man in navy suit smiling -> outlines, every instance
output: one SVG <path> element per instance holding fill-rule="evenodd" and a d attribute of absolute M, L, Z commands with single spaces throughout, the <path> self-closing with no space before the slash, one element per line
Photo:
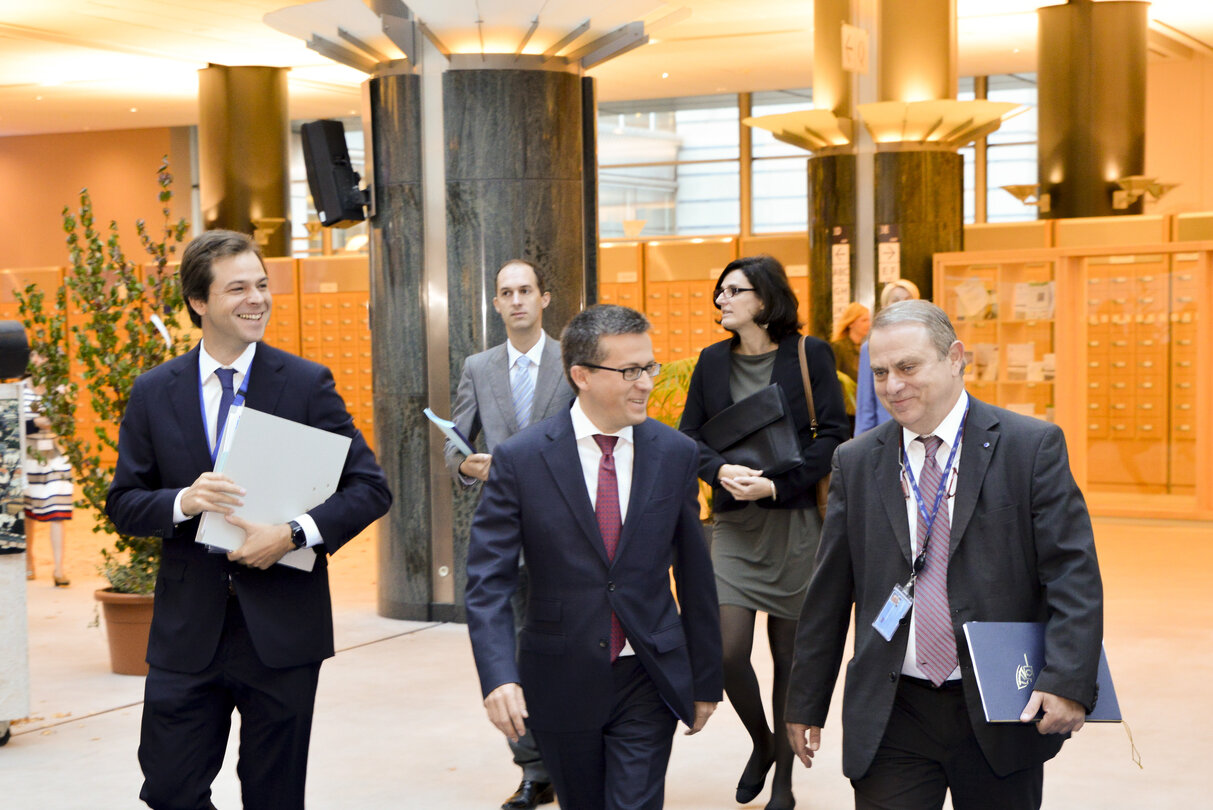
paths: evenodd
<path fill-rule="evenodd" d="M 489 719 L 512 740 L 531 728 L 563 806 L 583 810 L 662 807 L 665 773 L 678 719 L 694 734 L 703 727 L 722 695 L 721 643 L 713 572 L 699 524 L 696 475 L 699 451 L 692 440 L 647 417 L 647 402 L 660 367 L 654 360 L 647 319 L 636 311 L 616 306 L 595 306 L 574 316 L 562 338 L 563 365 L 577 398 L 570 409 L 522 431 L 498 447 L 472 526 L 468 562 L 467 604 L 470 634 Z M 516 588 L 518 553 L 524 552 L 530 575 L 530 593 L 516 655 L 510 596 Z M 673 568 L 679 602 L 669 588 L 669 568 Z"/>
<path fill-rule="evenodd" d="M 245 234 L 220 230 L 203 233 L 185 248 L 179 273 L 191 320 L 202 329 L 202 341 L 193 350 L 139 376 L 133 387 L 120 430 L 118 463 L 105 508 L 116 526 L 126 534 L 163 537 L 163 557 L 156 585 L 139 756 L 145 779 L 140 796 L 151 808 L 210 808 L 210 785 L 222 764 L 234 707 L 241 715 L 239 774 L 245 808 L 302 808 L 313 706 L 321 661 L 335 654 L 326 558 L 386 511 L 391 501 L 383 473 L 348 413 L 328 369 L 261 343 L 273 307 L 266 271 L 257 244 Z M 244 402 L 258 410 L 352 438 L 336 492 L 324 503 L 284 524 L 252 524 L 232 514 L 245 490 L 212 468 L 230 405 Z M 212 553 L 194 540 L 203 511 L 220 512 L 247 533 L 243 547 L 228 554 Z M 317 558 L 311 572 L 275 564 L 287 551 L 314 548 Z"/>

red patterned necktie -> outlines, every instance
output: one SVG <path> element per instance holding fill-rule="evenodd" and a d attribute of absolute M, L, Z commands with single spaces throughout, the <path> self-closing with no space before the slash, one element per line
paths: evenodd
<path fill-rule="evenodd" d="M 940 686 L 957 666 L 957 654 L 955 636 L 950 614 L 947 590 L 947 577 L 950 537 L 950 522 L 948 504 L 941 502 L 930 530 L 930 538 L 927 542 L 927 522 L 920 508 L 918 513 L 917 534 L 920 544 L 927 543 L 927 556 L 922 570 L 916 578 L 914 590 L 917 665 L 936 686 Z M 935 457 L 943 441 L 934 435 L 916 438 L 925 445 L 926 454 L 919 478 L 919 489 L 922 502 L 929 509 L 934 505 L 940 488 L 946 482 Z"/>
<path fill-rule="evenodd" d="M 597 491 L 595 509 L 598 526 L 605 546 L 608 561 L 613 561 L 621 531 L 622 524 L 618 485 L 613 453 L 618 437 L 595 434 L 593 438 L 602 452 L 598 472 Z M 615 613 L 611 611 L 610 658 L 614 663 L 625 644 L 625 633 Z"/>

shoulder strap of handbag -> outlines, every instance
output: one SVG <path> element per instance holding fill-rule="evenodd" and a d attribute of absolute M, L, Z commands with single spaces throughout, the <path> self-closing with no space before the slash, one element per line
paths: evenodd
<path fill-rule="evenodd" d="M 798 346 L 799 363 L 810 419 L 811 433 L 813 438 L 816 439 L 818 427 L 813 396 L 811 386 L 811 381 L 806 356 L 806 341 L 807 337 L 803 335 L 799 337 Z"/>

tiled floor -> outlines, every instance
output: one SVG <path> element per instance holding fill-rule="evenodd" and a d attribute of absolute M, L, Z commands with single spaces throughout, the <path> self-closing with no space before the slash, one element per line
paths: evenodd
<path fill-rule="evenodd" d="M 503 740 L 483 717 L 465 628 L 458 625 L 400 622 L 377 617 L 373 538 L 368 537 L 348 546 L 332 562 L 339 654 L 322 668 L 310 762 L 308 805 L 314 808 L 434 808 L 438 810 L 493 810 L 514 787 L 518 778 Z M 1086 726 L 1046 768 L 1045 808 L 1141 809 L 1213 807 L 1213 586 L 1213 527 L 1203 524 L 1097 520 L 1096 531 L 1106 590 L 1106 645 L 1122 705 L 1142 760 L 1142 769 L 1132 763 L 1126 730 L 1120 725 Z M 0 809 L 134 808 L 141 778 L 135 758 L 143 679 L 109 674 L 103 629 L 96 627 L 92 591 L 101 585 L 92 570 L 99 541 L 79 519 L 71 531 L 70 589 L 54 589 L 49 582 L 49 550 L 44 536 L 36 541 L 40 577 L 29 584 L 32 717 L 14 727 L 14 740 L 0 751 Z M 701 735 L 676 739 L 667 788 L 667 807 L 678 810 L 736 807 L 731 794 L 749 749 L 741 726 L 725 703 Z M 839 772 L 840 733 L 834 711 L 816 767 L 795 775 L 799 808 L 848 808 L 851 804 L 849 785 Z M 239 807 L 234 738 L 225 767 L 215 784 L 215 804 L 224 810 Z M 760 648 L 755 657 L 766 680 L 769 659 Z"/>

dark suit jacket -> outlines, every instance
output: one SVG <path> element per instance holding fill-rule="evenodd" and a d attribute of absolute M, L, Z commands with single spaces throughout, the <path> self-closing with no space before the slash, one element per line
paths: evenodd
<path fill-rule="evenodd" d="M 309 512 L 324 539 L 311 573 L 276 564 L 265 571 L 236 564 L 194 542 L 199 517 L 173 526 L 173 503 L 178 491 L 212 468 L 199 402 L 198 347 L 147 372 L 136 380 L 120 427 L 118 463 L 107 498 L 106 511 L 120 531 L 131 535 L 163 537 L 163 556 L 155 591 L 155 606 L 147 659 L 154 666 L 176 672 L 198 672 L 211 662 L 218 644 L 226 610 L 229 571 L 255 648 L 266 666 L 284 667 L 319 661 L 334 654 L 326 553 L 331 554 L 387 510 L 391 500 L 382 471 L 349 415 L 327 368 L 259 343 L 250 368 L 246 405 L 267 413 L 353 438 L 336 494 Z"/>
<path fill-rule="evenodd" d="M 1033 724 L 990 725 L 985 721 L 962 627 L 968 621 L 1046 621 L 1046 665 L 1035 687 L 1093 707 L 1102 633 L 1102 588 L 1090 522 L 1083 498 L 1070 472 L 1063 433 L 1057 426 L 970 399 L 952 511 L 948 588 L 966 704 L 979 744 L 995 771 L 1001 775 L 1039 763 L 1057 754 L 1064 737 L 1038 734 Z M 888 722 L 907 644 L 908 618 L 889 643 L 870 626 L 895 585 L 907 581 L 912 564 L 905 498 L 900 483 L 900 425 L 892 420 L 841 446 L 835 455 L 828 508 L 814 575 L 800 617 L 785 720 L 824 727 L 854 601 L 856 636 L 854 658 L 848 663 L 843 708 L 843 771 L 849 778 L 859 778 L 868 770 Z"/>
<path fill-rule="evenodd" d="M 471 528 L 466 601 L 471 639 L 484 695 L 506 682 L 522 683 L 532 729 L 553 732 L 595 729 L 606 724 L 615 694 L 608 645 L 611 609 L 616 613 L 636 654 L 671 709 L 688 725 L 694 721 L 693 701 L 720 701 L 722 693 L 721 639 L 714 576 L 698 518 L 695 444 L 652 418 L 634 428 L 635 455 L 628 511 L 614 560 L 609 565 L 582 471 L 568 411 L 526 429 L 499 446 Z M 510 599 L 517 583 L 519 550 L 524 550 L 530 578 L 528 607 L 515 658 L 515 634 Z M 669 567 L 673 566 L 682 611 L 670 591 Z"/>
<path fill-rule="evenodd" d="M 816 502 L 815 483 L 830 472 L 830 459 L 836 447 L 851 436 L 831 348 L 823 341 L 809 336 L 806 343 L 806 353 L 818 424 L 817 439 L 813 438 L 799 362 L 797 345 L 800 335 L 790 335 L 779 343 L 770 381 L 780 385 L 789 402 L 805 460 L 802 465 L 772 478 L 777 488 L 778 499 L 764 498 L 754 502 L 761 507 L 794 509 L 814 506 Z M 699 477 L 713 485 L 713 510 L 729 511 L 744 507 L 716 482 L 718 470 L 727 460 L 699 439 L 699 427 L 734 402 L 729 390 L 732 338 L 704 348 L 692 375 L 685 407 L 679 428 L 697 441 L 700 453 Z"/>
<path fill-rule="evenodd" d="M 486 452 L 492 454 L 497 446 L 518 431 L 517 419 L 514 411 L 506 342 L 466 358 L 458 386 L 451 417 L 465 437 L 475 445 L 478 436 L 483 433 Z M 574 395 L 567 382 L 562 365 L 560 342 L 547 334 L 537 377 L 532 407 L 531 425 L 567 409 Z M 454 480 L 462 486 L 470 487 L 480 482 L 466 483 L 457 471 L 465 456 L 448 440 L 443 447 L 446 465 Z"/>

